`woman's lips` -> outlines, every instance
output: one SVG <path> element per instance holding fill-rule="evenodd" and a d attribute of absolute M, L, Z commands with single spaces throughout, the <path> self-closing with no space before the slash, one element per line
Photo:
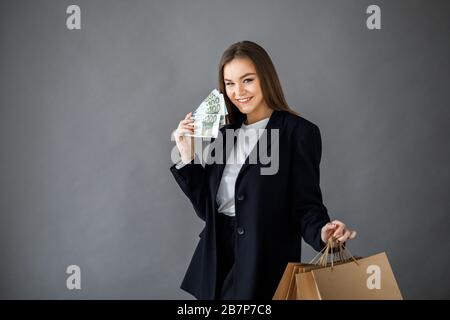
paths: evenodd
<path fill-rule="evenodd" d="M 249 98 L 235 99 L 241 104 L 245 104 L 249 102 L 253 97 L 247 97 Z"/>

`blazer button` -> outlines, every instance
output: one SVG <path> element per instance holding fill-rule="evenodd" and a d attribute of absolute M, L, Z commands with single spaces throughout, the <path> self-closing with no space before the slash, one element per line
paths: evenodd
<path fill-rule="evenodd" d="M 243 194 L 239 194 L 237 198 L 237 200 L 241 201 L 245 199 L 245 196 Z"/>
<path fill-rule="evenodd" d="M 245 233 L 245 229 L 243 227 L 239 227 L 237 228 L 237 232 L 239 235 L 243 235 Z"/>

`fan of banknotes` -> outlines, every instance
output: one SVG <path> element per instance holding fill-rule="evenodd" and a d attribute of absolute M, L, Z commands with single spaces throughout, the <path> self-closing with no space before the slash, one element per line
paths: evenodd
<path fill-rule="evenodd" d="M 217 138 L 220 126 L 225 125 L 225 117 L 228 113 L 226 108 L 224 99 L 223 95 L 215 88 L 204 100 L 197 109 L 193 111 L 192 116 L 194 119 L 195 129 L 193 134 L 188 133 L 186 136 L 200 137 L 205 138 Z"/>

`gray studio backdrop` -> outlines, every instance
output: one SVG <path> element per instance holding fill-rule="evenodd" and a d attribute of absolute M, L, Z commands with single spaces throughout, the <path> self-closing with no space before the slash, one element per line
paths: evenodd
<path fill-rule="evenodd" d="M 170 173 L 172 142 L 170 135 L 184 115 L 195 108 L 216 85 L 217 66 L 221 53 L 231 43 L 246 39 L 260 43 L 270 54 L 278 71 L 290 106 L 321 128 L 323 144 L 321 184 L 325 204 L 333 218 L 341 219 L 360 232 L 358 238 L 349 244 L 352 253 L 363 256 L 386 251 L 403 294 L 408 299 L 450 298 L 450 284 L 446 281 L 450 259 L 449 222 L 450 156 L 448 141 L 450 135 L 449 88 L 450 26 L 448 1 L 317 1 L 278 0 L 188 1 L 183 0 L 125 1 L 8 1 L 2 1 L 0 16 L 0 298 L 9 299 L 191 299 L 179 286 L 198 239 L 202 224 Z M 381 7 L 381 31 L 366 28 L 366 7 L 375 3 Z M 68 30 L 66 9 L 72 3 L 81 7 L 81 30 Z M 66 268 L 75 264 L 81 268 L 81 290 L 68 290 Z M 314 252 L 304 243 L 303 261 L 309 261 Z"/>

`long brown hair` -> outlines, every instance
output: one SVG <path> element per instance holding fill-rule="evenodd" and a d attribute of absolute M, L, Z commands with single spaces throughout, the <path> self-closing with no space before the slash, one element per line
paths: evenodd
<path fill-rule="evenodd" d="M 223 93 L 228 113 L 228 122 L 233 123 L 239 119 L 245 118 L 244 114 L 240 112 L 238 108 L 231 102 L 226 93 L 223 72 L 224 66 L 235 58 L 242 58 L 246 57 L 252 60 L 255 66 L 258 76 L 260 80 L 263 97 L 269 108 L 276 110 L 289 112 L 296 115 L 300 115 L 296 111 L 292 110 L 288 105 L 285 99 L 279 79 L 273 63 L 268 54 L 262 47 L 255 43 L 250 41 L 242 41 L 233 44 L 225 50 L 220 60 L 219 67 L 219 78 L 218 80 L 220 93 Z"/>

